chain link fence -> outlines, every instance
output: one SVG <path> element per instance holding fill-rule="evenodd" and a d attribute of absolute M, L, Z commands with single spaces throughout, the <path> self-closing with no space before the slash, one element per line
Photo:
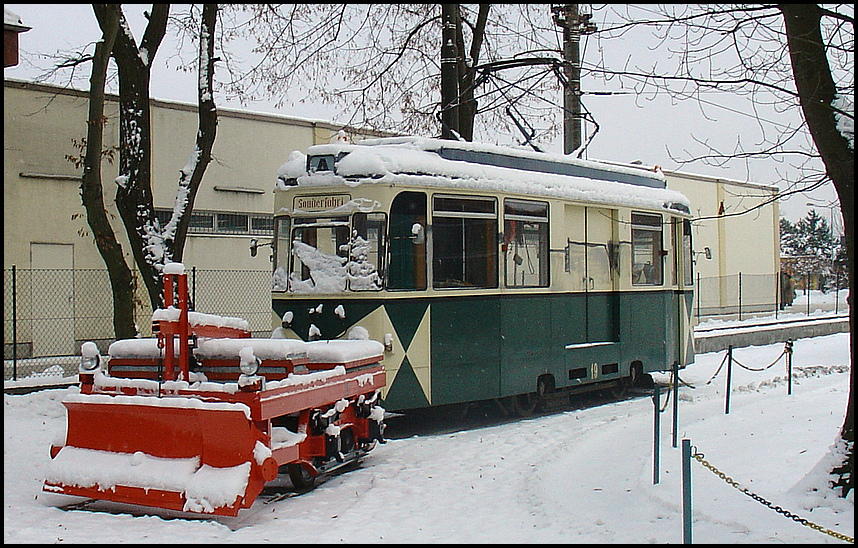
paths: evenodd
<path fill-rule="evenodd" d="M 780 274 L 771 274 L 755 275 L 738 273 L 738 274 L 704 278 L 698 277 L 695 297 L 696 301 L 695 306 L 697 317 L 720 315 L 733 315 L 742 320 L 742 315 L 760 312 L 773 312 L 780 309 L 780 304 L 785 300 L 780 286 Z"/>
<path fill-rule="evenodd" d="M 837 280 L 838 284 L 827 290 L 827 295 L 816 290 L 811 291 L 812 282 L 817 278 L 815 274 L 794 277 L 784 274 L 739 274 L 711 277 L 698 277 L 696 281 L 695 296 L 695 314 L 698 321 L 716 316 L 721 318 L 742 320 L 761 313 L 773 314 L 776 318 L 781 311 L 809 314 L 818 307 L 836 312 L 845 311 L 845 306 L 841 306 L 841 296 L 849 290 L 839 289 L 842 280 Z"/>
<path fill-rule="evenodd" d="M 103 353 L 113 341 L 112 298 L 107 270 L 102 269 L 46 270 L 13 268 L 4 270 L 4 380 L 16 380 L 32 376 L 75 375 L 82 342 L 94 341 Z M 783 289 L 780 274 L 755 275 L 741 274 L 696 279 L 695 312 L 698 321 L 715 316 L 743 319 L 757 313 L 775 313 L 790 309 L 795 298 L 794 312 L 811 311 L 810 294 L 802 289 Z M 242 318 L 248 321 L 254 336 L 268 337 L 272 328 L 270 295 L 271 271 L 225 270 L 202 270 L 194 268 L 189 271 L 190 297 L 195 309 L 205 313 Z M 144 286 L 136 273 L 135 320 L 142 337 L 151 337 L 151 307 Z M 801 279 L 794 281 L 801 288 Z M 808 296 L 802 300 L 802 291 Z"/>
<path fill-rule="evenodd" d="M 113 339 L 112 295 L 107 271 L 103 269 L 19 269 L 4 269 L 4 380 L 16 380 L 32 377 L 73 376 L 77 371 L 81 344 L 93 340 L 105 354 Z M 271 271 L 219 270 L 199 270 L 194 268 L 189 271 L 189 289 L 194 309 L 205 313 L 243 318 L 248 321 L 254 336 L 268 337 L 272 328 L 270 295 Z M 141 337 L 151 337 L 151 304 L 139 274 L 135 272 L 136 288 L 134 317 Z"/>

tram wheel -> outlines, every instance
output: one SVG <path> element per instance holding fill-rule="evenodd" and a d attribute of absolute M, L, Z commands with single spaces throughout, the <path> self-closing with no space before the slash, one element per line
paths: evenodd
<path fill-rule="evenodd" d="M 355 448 L 355 439 L 354 434 L 351 428 L 345 428 L 341 433 L 341 453 L 347 453 L 353 451 Z"/>
<path fill-rule="evenodd" d="M 539 396 L 535 393 L 527 393 L 513 396 L 512 397 L 513 408 L 516 414 L 520 417 L 526 417 L 530 416 L 535 412 L 540 400 Z"/>
<path fill-rule="evenodd" d="M 610 389 L 610 393 L 612 397 L 619 398 L 623 398 L 627 396 L 629 391 L 630 385 L 632 384 L 628 378 L 624 378 L 617 381 Z"/>

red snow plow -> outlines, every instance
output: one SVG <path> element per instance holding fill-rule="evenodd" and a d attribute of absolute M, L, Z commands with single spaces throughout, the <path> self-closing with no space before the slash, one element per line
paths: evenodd
<path fill-rule="evenodd" d="M 377 403 L 385 381 L 382 343 L 366 340 L 312 341 L 252 338 L 245 321 L 188 311 L 187 278 L 182 268 L 174 267 L 164 275 L 165 309 L 153 313 L 153 339 L 118 340 L 111 345 L 106 373 L 94 342 L 83 344 L 80 374 L 80 393 L 66 395 L 67 426 L 64 444 L 51 446 L 51 460 L 43 491 L 180 511 L 231 516 L 252 505 L 266 483 L 287 471 L 296 488 L 310 487 L 318 475 L 357 460 L 383 440 L 383 410 Z"/>

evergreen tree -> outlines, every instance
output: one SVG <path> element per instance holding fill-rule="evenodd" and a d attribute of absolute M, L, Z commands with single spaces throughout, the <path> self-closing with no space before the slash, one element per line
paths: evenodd
<path fill-rule="evenodd" d="M 791 259 L 795 274 L 810 278 L 817 277 L 821 286 L 833 286 L 837 277 L 835 269 L 838 259 L 846 255 L 839 241 L 834 236 L 827 220 L 814 209 L 810 209 L 806 216 L 794 224 L 784 218 L 780 218 L 781 256 Z"/>

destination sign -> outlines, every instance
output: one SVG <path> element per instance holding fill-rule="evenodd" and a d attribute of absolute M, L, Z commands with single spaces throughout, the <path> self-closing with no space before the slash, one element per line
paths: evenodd
<path fill-rule="evenodd" d="M 342 207 L 350 201 L 350 195 L 346 194 L 338 194 L 334 195 L 304 196 L 296 196 L 293 200 L 293 207 L 295 210 L 308 211 L 325 211 Z"/>

